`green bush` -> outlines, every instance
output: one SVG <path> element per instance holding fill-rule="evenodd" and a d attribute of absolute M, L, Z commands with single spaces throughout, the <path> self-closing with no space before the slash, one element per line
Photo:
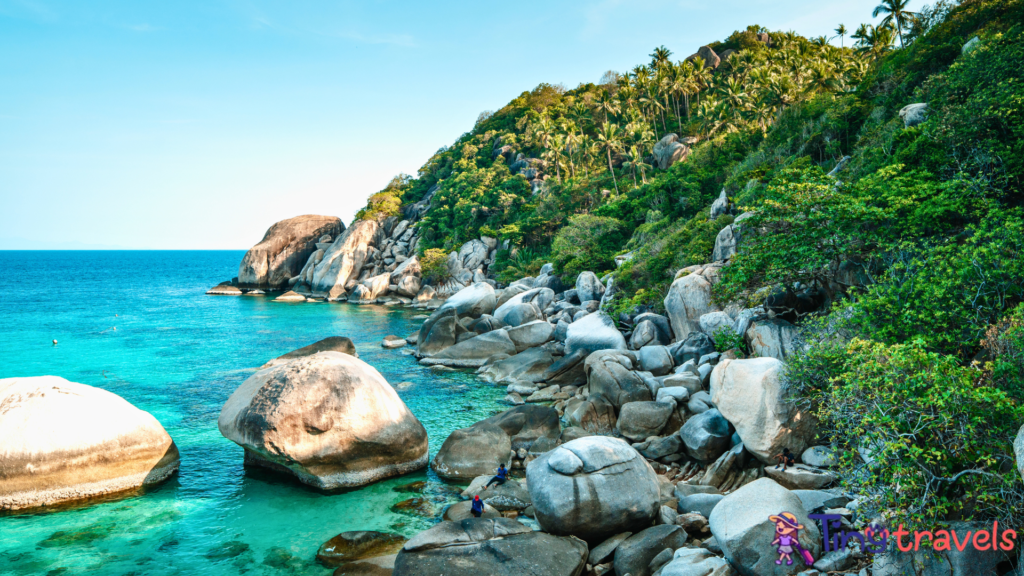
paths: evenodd
<path fill-rule="evenodd" d="M 1024 400 L 1024 304 L 1020 304 L 1013 311 L 987 331 L 983 344 L 991 359 L 986 368 L 991 371 L 993 383 L 1013 397 L 1019 400 Z"/>
<path fill-rule="evenodd" d="M 447 281 L 451 276 L 447 265 L 448 255 L 444 250 L 432 248 L 424 251 L 420 258 L 421 276 L 430 283 L 434 285 L 439 285 Z"/>
<path fill-rule="evenodd" d="M 569 223 L 557 233 L 552 244 L 552 260 L 557 270 L 566 278 L 573 278 L 581 272 L 590 271 L 600 274 L 614 268 L 614 257 L 626 240 L 627 232 L 621 221 L 613 218 L 588 215 L 579 215 L 570 219 Z"/>
<path fill-rule="evenodd" d="M 1024 487 L 1013 464 L 1011 441 L 1024 418 L 1022 407 L 999 388 L 987 384 L 988 374 L 977 368 L 961 365 L 954 357 L 928 352 L 921 341 L 890 345 L 855 339 L 846 346 L 824 343 L 790 362 L 787 377 L 795 392 L 814 407 L 820 422 L 820 432 L 838 448 L 838 472 L 844 488 L 863 500 L 860 508 L 868 519 L 879 513 L 889 525 L 931 526 L 950 519 L 998 520 L 1016 526 L 1024 519 Z"/>

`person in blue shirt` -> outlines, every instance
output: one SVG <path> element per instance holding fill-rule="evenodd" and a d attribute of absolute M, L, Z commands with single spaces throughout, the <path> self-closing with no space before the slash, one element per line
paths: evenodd
<path fill-rule="evenodd" d="M 476 495 L 472 501 L 471 512 L 473 516 L 478 518 L 481 517 L 484 510 L 484 506 L 478 494 Z"/>
<path fill-rule="evenodd" d="M 504 465 L 505 464 L 501 464 L 497 471 L 497 475 L 492 478 L 485 486 L 485 489 L 490 487 L 493 484 L 501 485 L 505 483 L 507 479 L 508 475 L 508 471 Z"/>

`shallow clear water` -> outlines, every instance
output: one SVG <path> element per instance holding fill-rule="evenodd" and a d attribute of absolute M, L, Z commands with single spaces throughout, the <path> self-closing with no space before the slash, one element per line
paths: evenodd
<path fill-rule="evenodd" d="M 286 304 L 259 297 L 205 296 L 206 289 L 236 274 L 242 251 L 94 252 L 0 252 L 0 377 L 50 375 L 110 390 L 156 416 L 182 452 L 180 473 L 157 488 L 104 502 L 41 513 L 0 516 L 0 574 L 331 574 L 313 560 L 319 545 L 341 531 L 363 529 L 386 530 L 410 535 L 434 523 L 433 517 L 456 491 L 427 470 L 347 492 L 328 494 L 309 489 L 285 476 L 242 467 L 242 449 L 219 435 L 216 422 L 222 404 L 237 386 L 267 360 L 331 335 L 349 336 L 361 357 L 393 384 L 405 381 L 414 383 L 398 393 L 428 430 L 432 457 L 450 432 L 499 411 L 503 391 L 462 372 L 435 374 L 399 351 L 383 350 L 378 343 L 388 334 L 407 335 L 418 329 L 417 311 L 402 308 L 319 303 Z M 411 511 L 395 512 L 391 507 L 410 498 L 422 498 Z M 425 490 L 412 492 L 404 486 L 425 480 Z"/>

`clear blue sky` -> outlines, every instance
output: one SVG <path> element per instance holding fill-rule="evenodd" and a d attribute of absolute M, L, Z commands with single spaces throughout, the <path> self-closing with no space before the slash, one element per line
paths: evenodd
<path fill-rule="evenodd" d="M 164 2 L 0 0 L 0 237 L 166 249 L 246 248 L 257 242 L 272 222 L 304 213 L 339 215 L 348 223 L 366 198 L 399 172 L 414 173 L 433 152 L 470 128 L 481 110 L 493 110 L 541 82 L 576 84 L 597 80 L 605 70 L 625 70 L 645 61 L 653 47 L 664 44 L 680 58 L 751 23 L 810 36 L 829 34 L 842 21 L 850 30 L 867 21 L 877 0 L 825 1 L 815 0 L 623 1 L 463 2 L 174 0 Z"/>

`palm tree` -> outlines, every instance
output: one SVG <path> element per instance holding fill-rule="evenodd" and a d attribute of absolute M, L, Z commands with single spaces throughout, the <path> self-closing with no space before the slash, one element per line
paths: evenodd
<path fill-rule="evenodd" d="M 872 16 L 877 17 L 881 14 L 886 14 L 886 16 L 880 23 L 879 28 L 894 23 L 900 39 L 900 46 L 904 48 L 904 42 L 902 34 L 902 28 L 910 26 L 917 13 L 906 10 L 910 0 L 882 0 L 880 4 L 873 10 Z"/>
<path fill-rule="evenodd" d="M 836 34 L 841 38 L 841 48 L 845 47 L 844 46 L 844 38 L 848 31 L 844 24 L 840 24 L 835 30 Z"/>
<path fill-rule="evenodd" d="M 654 49 L 654 50 L 650 56 L 652 59 L 652 66 L 656 67 L 660 67 L 667 63 L 672 53 L 669 49 L 662 45 Z"/>
<path fill-rule="evenodd" d="M 606 123 L 610 121 L 612 115 L 619 113 L 619 108 L 615 100 L 610 95 L 609 90 L 603 90 L 596 109 L 604 113 Z"/>
<path fill-rule="evenodd" d="M 622 145 L 619 135 L 619 127 L 613 123 L 607 122 L 602 126 L 602 130 L 598 134 L 598 140 L 602 149 L 606 152 L 609 170 L 612 174 L 616 192 L 618 195 L 617 181 L 611 159 L 611 153 L 620 149 Z"/>

